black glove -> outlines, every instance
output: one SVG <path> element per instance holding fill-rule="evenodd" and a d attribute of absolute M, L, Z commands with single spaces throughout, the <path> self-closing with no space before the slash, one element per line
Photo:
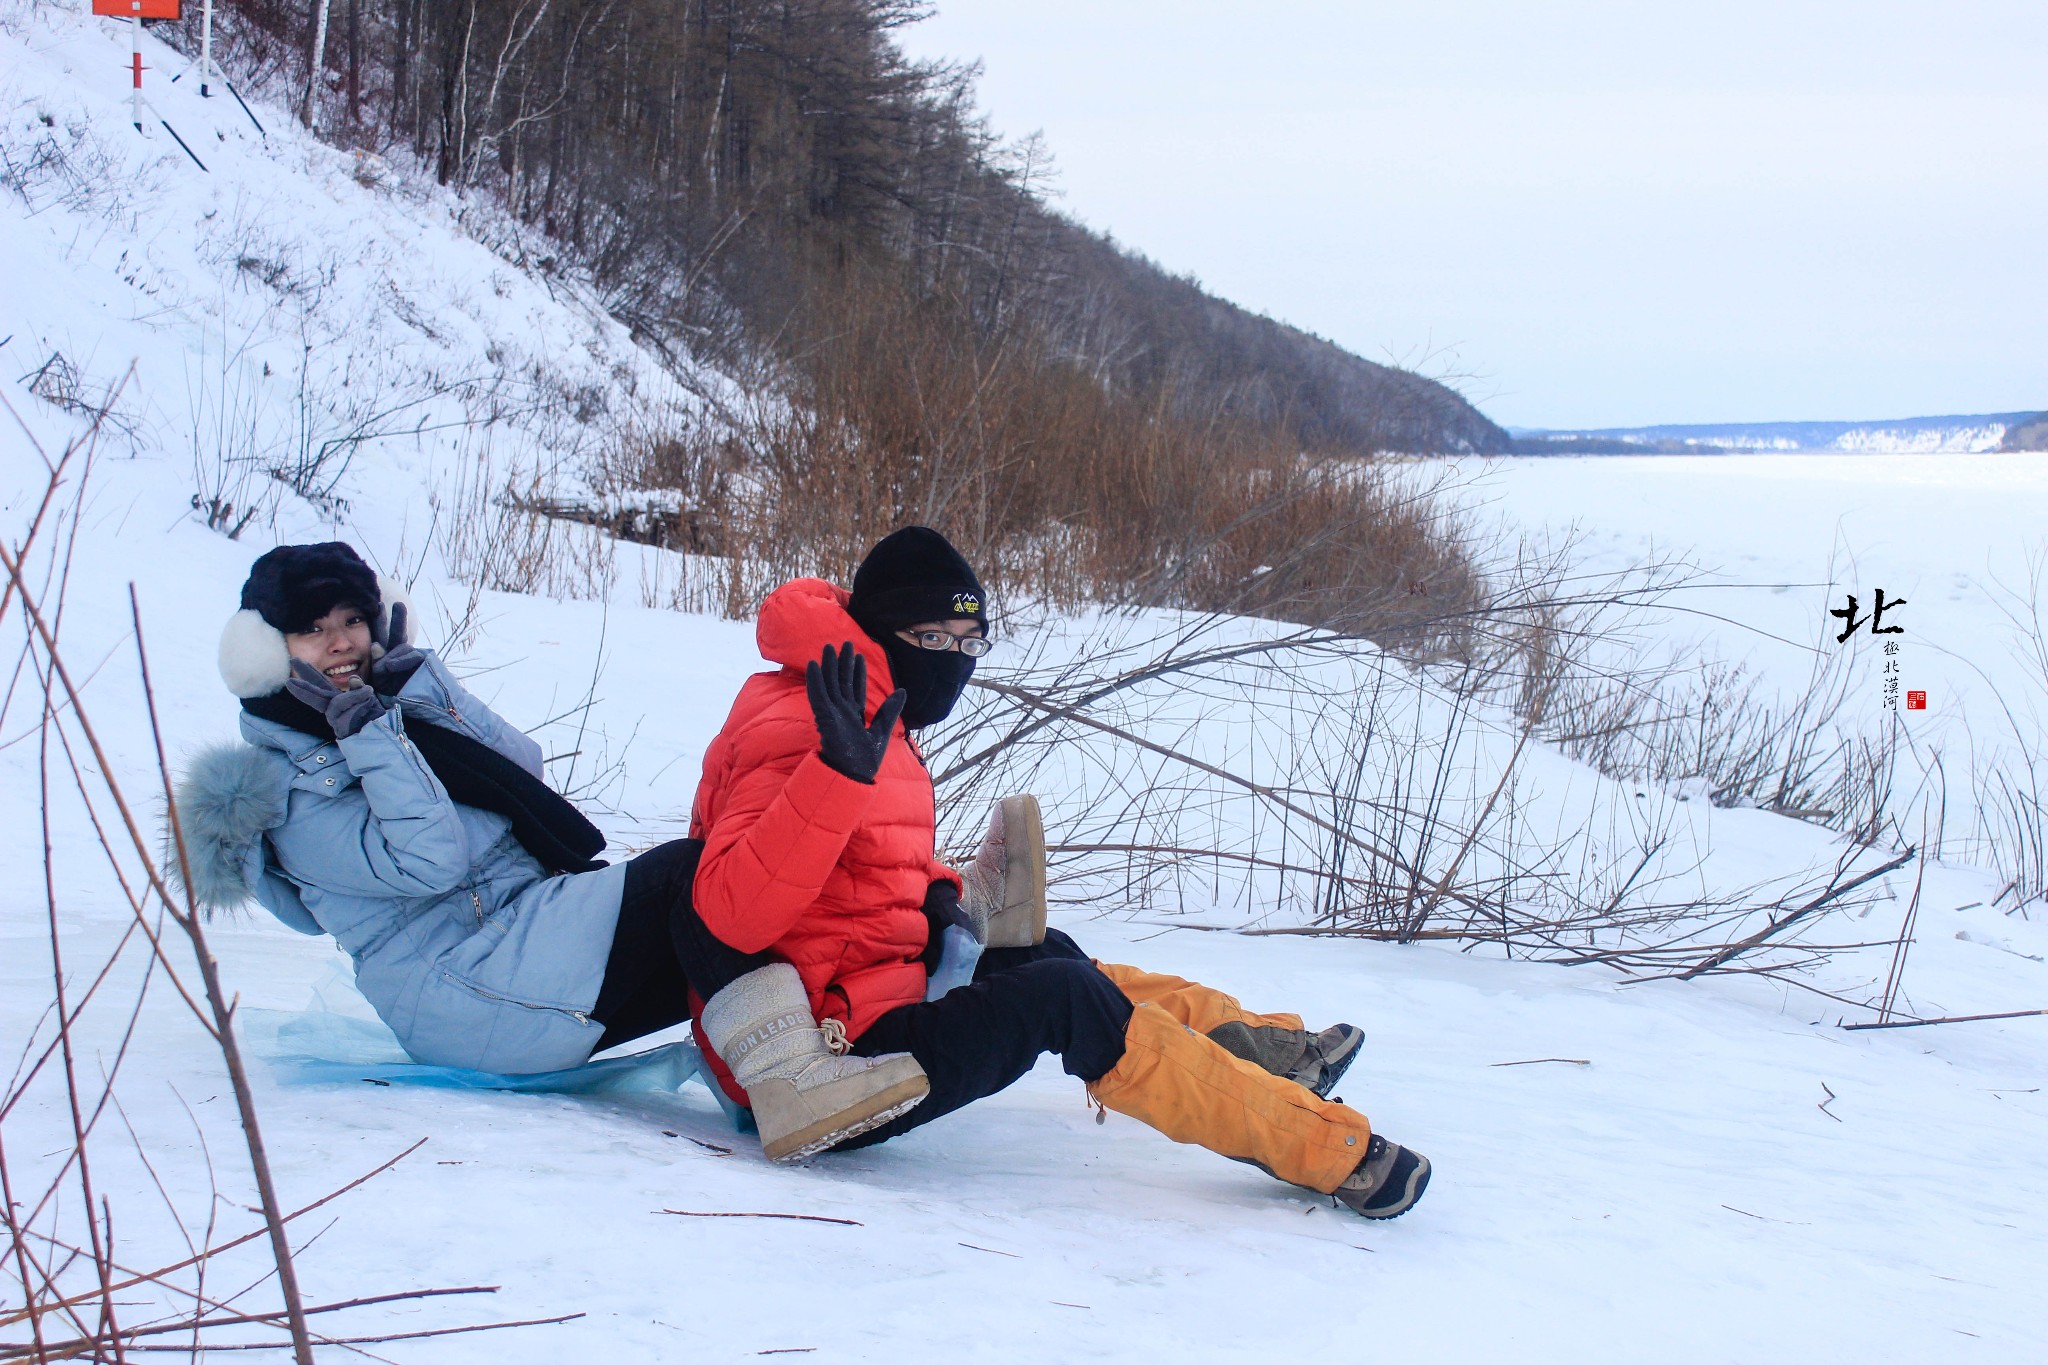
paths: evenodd
<path fill-rule="evenodd" d="M 951 927 L 957 927 L 973 936 L 973 927 L 961 905 L 959 893 L 950 881 L 941 879 L 931 882 L 921 909 L 928 922 L 928 941 L 921 960 L 928 974 L 937 970 L 943 952 L 945 931 Z"/>
<path fill-rule="evenodd" d="M 407 608 L 402 602 L 390 606 L 388 624 L 384 639 L 378 642 L 384 647 L 384 653 L 370 665 L 370 680 L 375 691 L 388 695 L 396 695 L 424 661 L 424 656 L 410 644 Z"/>
<path fill-rule="evenodd" d="M 820 736 L 819 756 L 832 769 L 858 782 L 873 784 L 894 727 L 908 696 L 901 688 L 889 696 L 878 710 L 872 725 L 865 723 L 866 662 L 849 641 L 837 649 L 826 645 L 820 660 L 806 664 L 807 690 Z"/>
<path fill-rule="evenodd" d="M 372 687 L 357 680 L 346 690 L 337 688 L 330 680 L 302 660 L 294 659 L 291 665 L 293 677 L 286 682 L 286 689 L 294 697 L 324 714 L 337 739 L 348 739 L 383 714 L 386 709 Z"/>

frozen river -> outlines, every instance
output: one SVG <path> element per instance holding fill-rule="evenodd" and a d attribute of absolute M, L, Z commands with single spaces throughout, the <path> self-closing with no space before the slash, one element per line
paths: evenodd
<path fill-rule="evenodd" d="M 2048 716 L 2048 672 L 2024 622 L 2036 601 L 2048 609 L 2048 585 L 2034 586 L 2048 546 L 2048 453 L 1952 453 L 1509 458 L 1429 462 L 1484 534 L 1574 534 L 1580 572 L 1615 575 L 1652 560 L 1683 562 L 1688 585 L 1641 619 L 1653 646 L 1644 654 L 1745 662 L 1769 691 L 1797 693 L 1826 652 L 1854 647 L 1860 668 L 1838 714 L 1850 729 L 1876 735 L 1895 717 L 1906 741 L 1899 791 L 1910 791 L 1938 754 L 1947 775 L 1949 831 L 1967 838 L 1976 796 L 1964 775 L 1996 766 L 2017 775 L 2025 748 L 2039 753 Z M 1898 644 L 1897 712 L 1886 710 L 1883 644 Z M 1847 646 L 1835 642 L 1845 623 L 1829 613 L 1844 610 L 1853 592 L 1862 621 Z M 1879 589 L 1888 603 L 1882 624 L 1903 633 L 1874 638 L 1868 617 Z M 1926 693 L 1925 711 L 1906 709 L 1909 692 Z"/>
<path fill-rule="evenodd" d="M 1804 681 L 1817 645 L 1832 648 L 1843 623 L 1829 617 L 1853 591 L 1866 615 L 1877 590 L 1908 605 L 1886 611 L 1884 626 L 1899 625 L 1904 687 L 1929 693 L 1928 722 L 1985 703 L 1992 683 L 2014 703 L 2038 691 L 2039 675 L 2013 656 L 2018 634 L 2007 614 L 2028 591 L 2029 566 L 2048 546 L 2048 453 L 1954 455 L 1771 455 L 1519 458 L 1445 463 L 1481 524 L 1504 522 L 1520 528 L 1579 529 L 1581 564 L 1592 571 L 1618 571 L 1653 558 L 1680 558 L 1697 567 L 1697 587 L 1678 595 L 1666 628 L 1674 636 L 1706 641 L 1725 658 L 1747 658 L 1784 686 Z M 1878 716 L 1883 698 L 1874 686 L 1853 696 L 1850 704 Z M 1867 623 L 1856 639 L 1871 644 Z"/>

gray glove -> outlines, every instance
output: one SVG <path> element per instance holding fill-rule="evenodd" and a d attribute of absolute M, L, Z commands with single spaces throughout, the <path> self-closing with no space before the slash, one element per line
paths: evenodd
<path fill-rule="evenodd" d="M 382 642 L 383 652 L 370 666 L 370 681 L 375 691 L 386 695 L 397 695 L 424 661 L 424 655 L 410 643 L 407 609 L 402 602 L 390 606 L 388 625 Z"/>
<path fill-rule="evenodd" d="M 367 725 L 385 713 L 386 709 L 373 687 L 356 680 L 347 690 L 336 688 L 330 680 L 302 660 L 294 659 L 291 665 L 293 676 L 286 684 L 286 689 L 294 697 L 324 714 L 337 739 L 351 738 Z"/>

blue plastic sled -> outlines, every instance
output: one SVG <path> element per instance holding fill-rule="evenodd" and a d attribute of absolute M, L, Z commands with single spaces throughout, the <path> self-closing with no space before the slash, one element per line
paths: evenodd
<path fill-rule="evenodd" d="M 591 1062 L 552 1072 L 512 1075 L 412 1062 L 382 1022 L 321 1010 L 297 1013 L 248 1009 L 237 1013 L 256 1051 L 266 1056 L 283 1084 L 298 1085 L 359 1083 L 364 1081 L 438 1088 L 603 1096 L 679 1093 L 693 1079 L 706 1087 L 738 1131 L 753 1131 L 752 1113 L 734 1104 L 709 1073 L 700 1050 L 690 1041 L 669 1042 L 643 1052 Z"/>

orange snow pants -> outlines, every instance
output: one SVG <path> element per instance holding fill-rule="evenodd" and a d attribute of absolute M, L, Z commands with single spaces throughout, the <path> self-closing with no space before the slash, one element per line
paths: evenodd
<path fill-rule="evenodd" d="M 1259 1014 L 1245 1010 L 1235 997 L 1201 984 L 1168 974 L 1148 972 L 1138 968 L 1097 960 L 1095 965 L 1113 981 L 1134 1004 L 1156 1004 L 1177 1021 L 1205 1035 L 1226 1024 L 1239 1023 L 1252 1027 L 1271 1027 L 1300 1032 L 1304 1027 L 1301 1017 L 1292 1013 Z"/>
<path fill-rule="evenodd" d="M 1198 1145 L 1225 1156 L 1251 1161 L 1280 1179 L 1324 1193 L 1332 1192 L 1363 1160 L 1371 1131 L 1367 1117 L 1346 1106 L 1319 1098 L 1305 1088 L 1230 1054 L 1167 1007 L 1212 1008 L 1216 1002 L 1169 989 L 1166 1001 L 1137 1000 L 1127 1029 L 1124 1056 L 1110 1072 L 1088 1085 L 1089 1092 L 1103 1107 L 1141 1120 L 1175 1141 Z M 1127 968 L 1103 967 L 1121 986 Z"/>

